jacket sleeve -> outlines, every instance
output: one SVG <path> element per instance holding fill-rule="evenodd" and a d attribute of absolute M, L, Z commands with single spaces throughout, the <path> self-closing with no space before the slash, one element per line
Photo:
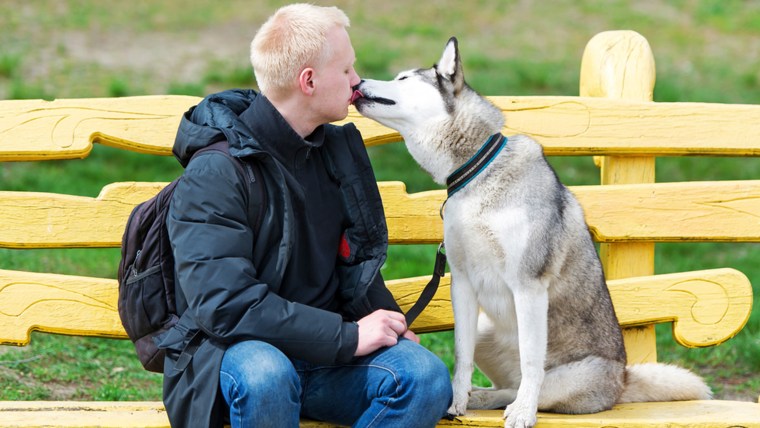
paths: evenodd
<path fill-rule="evenodd" d="M 390 291 L 386 286 L 382 276 L 378 273 L 375 279 L 368 289 L 367 294 L 370 304 L 373 310 L 384 309 L 398 312 L 402 312 L 398 304 Z"/>
<path fill-rule="evenodd" d="M 191 162 L 175 190 L 167 222 L 167 228 L 174 253 L 177 282 L 187 302 L 187 307 L 199 327 L 213 340 L 225 344 L 246 340 L 260 340 L 270 343 L 292 357 L 316 363 L 342 363 L 351 359 L 358 343 L 358 329 L 355 324 L 343 321 L 339 314 L 288 301 L 271 291 L 268 285 L 259 280 L 251 258 L 255 236 L 248 222 L 245 187 L 228 157 L 217 153 L 208 153 L 199 156 Z"/>

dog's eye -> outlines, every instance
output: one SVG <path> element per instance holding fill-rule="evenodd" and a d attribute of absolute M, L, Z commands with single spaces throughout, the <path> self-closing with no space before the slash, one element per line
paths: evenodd
<path fill-rule="evenodd" d="M 404 80 L 408 78 L 408 76 L 401 76 L 396 80 Z"/>

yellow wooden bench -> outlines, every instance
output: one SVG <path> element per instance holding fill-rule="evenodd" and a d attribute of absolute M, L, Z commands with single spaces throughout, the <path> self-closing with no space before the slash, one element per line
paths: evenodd
<path fill-rule="evenodd" d="M 584 207 L 595 239 L 601 243 L 601 254 L 618 317 L 623 328 L 630 362 L 656 361 L 654 323 L 672 322 L 674 339 L 689 348 L 718 345 L 738 333 L 751 314 L 752 288 L 744 273 L 728 268 L 661 275 L 654 275 L 654 245 L 658 242 L 692 241 L 760 242 L 760 181 L 654 183 L 655 156 L 717 155 L 760 156 L 760 106 L 653 102 L 654 61 L 646 39 L 633 32 L 604 32 L 591 39 L 583 56 L 580 97 L 492 97 L 508 117 L 504 134 L 527 133 L 537 137 L 549 155 L 594 155 L 601 169 L 601 185 L 572 187 Z M 128 98 L 0 101 L 0 162 L 86 158 L 95 143 L 143 153 L 169 156 L 180 115 L 200 99 L 186 96 L 149 96 Z M 0 191 L 0 248 L 50 248 L 119 247 L 125 221 L 133 206 L 155 194 L 165 183 L 120 182 L 105 186 L 97 198 L 34 192 Z M 33 330 L 58 334 L 126 338 L 116 311 L 117 285 L 115 279 L 14 271 L 0 261 L 0 344 L 26 345 Z M 539 414 L 539 427 L 572 426 L 640 427 L 645 426 L 760 426 L 760 403 L 713 400 L 669 403 L 637 403 L 616 406 L 613 410 L 591 415 Z M 34 402 L 0 401 L 0 426 L 169 426 L 161 402 Z M 444 190 L 407 194 L 403 182 L 380 182 L 392 244 L 437 243 L 443 238 L 439 208 L 446 195 Z M 453 329 L 448 275 L 430 306 L 412 326 L 418 333 Z M 369 145 L 400 141 L 398 134 L 352 112 L 348 120 L 356 123 Z M 442 420 L 440 426 L 502 427 L 501 411 L 476 411 L 452 421 Z M 412 305 L 428 277 L 387 281 L 404 310 Z M 303 426 L 320 427 L 326 424 L 304 421 Z"/>

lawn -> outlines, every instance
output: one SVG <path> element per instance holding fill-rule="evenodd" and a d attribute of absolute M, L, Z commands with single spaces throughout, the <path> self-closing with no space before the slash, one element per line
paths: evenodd
<path fill-rule="evenodd" d="M 586 42 L 597 32 L 615 29 L 636 30 L 647 38 L 654 52 L 657 69 L 655 100 L 760 104 L 760 3 L 735 0 L 610 1 L 566 0 L 547 2 L 524 0 L 430 1 L 347 0 L 330 2 L 343 8 L 352 20 L 351 34 L 357 57 L 356 68 L 362 77 L 389 78 L 402 69 L 433 65 L 449 36 L 458 36 L 468 83 L 484 95 L 577 95 L 581 56 Z M 151 94 L 184 94 L 200 96 L 226 88 L 255 86 L 248 61 L 248 45 L 258 26 L 282 1 L 181 2 L 176 0 L 144 2 L 36 0 L 35 2 L 0 2 L 0 99 L 105 97 Z M 25 348 L 0 347 L 0 399 L 80 399 L 135 400 L 160 398 L 160 376 L 142 371 L 129 342 L 33 334 L 32 345 Z M 169 181 L 182 171 L 172 157 L 157 159 L 98 146 L 86 160 L 0 164 L 0 190 L 23 189 L 95 196 L 106 183 L 122 180 Z M 755 401 L 760 391 L 760 313 L 756 308 L 746 328 L 728 344 L 709 349 L 687 350 L 672 344 L 668 325 L 658 326 L 659 358 L 692 368 L 706 377 L 718 396 Z M 732 266 L 746 273 L 758 291 L 760 280 L 760 252 L 757 244 L 658 244 L 655 272 L 662 273 Z M 119 254 L 118 249 L 84 250 L 0 250 L 0 268 L 115 277 Z M 760 159 L 695 158 L 665 159 L 657 160 L 657 181 L 750 179 L 760 176 Z M 405 180 L 410 192 L 438 188 L 410 159 L 402 143 L 369 149 L 379 179 Z M 434 246 L 391 247 L 389 260 L 383 271 L 386 278 L 428 274 L 432 268 Z M 551 158 L 561 179 L 569 185 L 598 183 L 598 171 L 589 157 Z M 451 332 L 424 335 L 423 341 L 449 364 L 453 361 Z"/>

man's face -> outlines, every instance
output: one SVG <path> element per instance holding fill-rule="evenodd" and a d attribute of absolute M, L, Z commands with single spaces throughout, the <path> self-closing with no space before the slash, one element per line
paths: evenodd
<path fill-rule="evenodd" d="M 316 108 L 324 118 L 324 123 L 336 121 L 344 119 L 347 115 L 353 92 L 352 87 L 360 83 L 360 78 L 354 68 L 355 54 L 347 31 L 341 27 L 336 27 L 327 34 L 328 55 L 319 66 L 315 68 L 315 94 Z"/>

